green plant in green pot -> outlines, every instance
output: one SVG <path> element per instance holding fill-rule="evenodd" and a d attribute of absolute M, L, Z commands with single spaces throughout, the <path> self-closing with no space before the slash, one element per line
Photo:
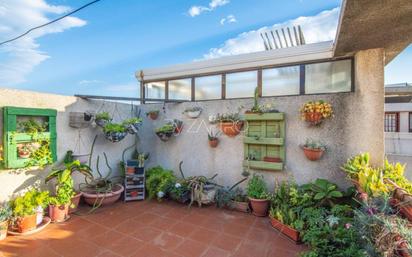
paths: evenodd
<path fill-rule="evenodd" d="M 246 190 L 248 195 L 252 210 L 252 212 L 254 215 L 259 217 L 263 217 L 267 215 L 268 207 L 269 207 L 268 192 L 267 187 L 262 175 L 253 174 L 253 175 L 248 182 Z"/>
<path fill-rule="evenodd" d="M 9 204 L 5 204 L 2 206 L 0 206 L 0 241 L 5 239 L 7 236 L 9 221 L 12 215 L 12 210 Z"/>
<path fill-rule="evenodd" d="M 83 164 L 78 160 L 74 160 L 76 161 L 67 162 L 64 167 L 60 169 L 54 170 L 49 174 L 48 175 L 45 180 L 46 183 L 53 179 L 58 179 L 61 174 L 65 172 L 69 172 L 71 176 L 75 172 L 82 174 L 87 178 L 93 178 L 92 170 L 91 169 L 88 165 Z M 81 196 L 82 196 L 82 192 L 78 191 L 80 192 L 75 192 L 74 196 L 72 197 L 70 206 L 69 210 L 69 214 L 74 212 L 77 211 L 77 208 L 79 204 Z"/>
<path fill-rule="evenodd" d="M 32 190 L 27 192 L 23 195 L 16 198 L 12 201 L 10 205 L 13 211 L 13 223 L 12 227 L 16 229 L 19 233 L 23 233 L 27 232 L 36 228 L 37 224 L 37 210 L 40 205 L 44 206 L 48 203 L 49 198 L 48 196 L 50 192 L 46 191 L 41 192 L 37 190 Z"/>
<path fill-rule="evenodd" d="M 65 169 L 64 171 L 57 174 L 57 178 L 56 191 L 54 196 L 50 197 L 49 202 L 49 215 L 53 223 L 54 222 L 64 222 L 69 218 L 68 214 L 71 203 L 72 197 L 75 196 L 75 192 L 73 189 L 74 182 L 71 176 L 71 170 Z"/>

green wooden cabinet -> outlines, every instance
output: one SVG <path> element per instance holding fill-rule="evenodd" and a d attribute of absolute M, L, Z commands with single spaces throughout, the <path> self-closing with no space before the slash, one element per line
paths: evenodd
<path fill-rule="evenodd" d="M 17 168 L 26 167 L 30 159 L 19 158 L 17 152 L 17 145 L 42 140 L 48 140 L 49 142 L 53 162 L 57 161 L 57 146 L 56 141 L 57 137 L 56 128 L 56 119 L 57 111 L 52 109 L 23 108 L 19 107 L 3 107 L 3 138 L 4 160 L 4 164 L 5 168 Z M 46 119 L 48 123 L 48 131 L 39 133 L 35 135 L 28 133 L 21 133 L 17 132 L 18 118 L 21 117 L 40 117 Z"/>
<path fill-rule="evenodd" d="M 265 170 L 283 170 L 285 158 L 285 151 L 284 147 L 285 143 L 285 117 L 284 113 L 265 113 L 261 114 L 245 114 L 246 128 L 244 139 L 244 158 L 243 165 L 252 168 L 250 169 Z M 277 158 L 277 162 L 264 161 L 264 157 Z"/>

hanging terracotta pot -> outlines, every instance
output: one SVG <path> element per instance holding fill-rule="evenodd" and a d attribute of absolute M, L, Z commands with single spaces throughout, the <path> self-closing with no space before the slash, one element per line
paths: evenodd
<path fill-rule="evenodd" d="M 210 148 L 211 147 L 212 148 L 216 148 L 218 144 L 219 140 L 218 142 L 218 139 L 214 139 L 212 140 L 208 140 Z"/>
<path fill-rule="evenodd" d="M 152 120 L 156 120 L 158 118 L 159 112 L 151 112 L 149 113 L 148 114 L 149 118 Z"/>
<path fill-rule="evenodd" d="M 230 137 L 234 137 L 240 133 L 244 123 L 243 121 L 238 121 L 234 122 L 228 121 L 230 122 L 220 122 L 220 128 L 223 133 Z"/>
<path fill-rule="evenodd" d="M 309 112 L 305 113 L 305 121 L 306 121 L 311 125 L 319 125 L 322 121 L 322 117 L 321 113 L 315 112 Z"/>
<path fill-rule="evenodd" d="M 312 161 L 316 161 L 320 159 L 322 156 L 324 152 L 324 149 L 319 148 L 319 149 L 310 148 L 306 147 L 303 147 L 303 149 L 304 153 L 307 158 L 308 159 Z"/>

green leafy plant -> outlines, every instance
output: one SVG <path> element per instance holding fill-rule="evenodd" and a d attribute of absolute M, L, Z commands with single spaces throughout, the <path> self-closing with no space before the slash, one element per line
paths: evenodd
<path fill-rule="evenodd" d="M 25 133 L 36 134 L 41 133 L 47 131 L 48 125 L 48 123 L 47 122 L 41 123 L 31 118 L 29 120 L 25 121 L 21 121 L 17 123 L 17 132 L 21 133 Z"/>
<path fill-rule="evenodd" d="M 111 121 L 112 119 L 109 113 L 107 112 L 102 112 L 97 114 L 96 113 L 95 119 L 98 120 L 102 120 Z"/>
<path fill-rule="evenodd" d="M 213 132 L 215 131 L 211 131 L 209 132 L 208 133 L 208 140 L 211 141 L 218 140 L 218 139 L 221 134 L 221 132 L 219 131 Z"/>
<path fill-rule="evenodd" d="M 78 172 L 82 174 L 87 177 L 92 178 L 93 176 L 91 169 L 88 165 L 82 164 L 81 164 L 79 160 L 75 160 L 75 161 L 68 159 L 64 166 L 64 168 L 52 170 L 47 176 L 45 180 L 46 183 L 55 178 L 59 179 L 59 178 L 63 176 L 62 174 L 67 172 L 71 175 L 76 172 Z M 69 150 L 68 155 L 70 151 Z"/>
<path fill-rule="evenodd" d="M 172 170 L 166 170 L 160 166 L 156 166 L 146 171 L 146 188 L 148 195 L 150 199 L 156 198 L 160 200 L 167 195 L 175 184 L 177 180 Z"/>
<path fill-rule="evenodd" d="M 267 187 L 262 175 L 259 175 L 255 173 L 250 180 L 249 180 L 246 188 L 247 194 L 250 198 L 259 199 L 266 199 L 268 196 L 268 192 Z"/>
<path fill-rule="evenodd" d="M 73 187 L 74 182 L 71 176 L 71 170 L 67 169 L 65 169 L 57 175 L 56 195 L 51 197 L 50 197 L 49 201 L 51 205 L 55 205 L 58 206 L 63 205 L 70 204 L 72 198 L 75 194 Z"/>
<path fill-rule="evenodd" d="M 2 222 L 6 221 L 10 219 L 13 213 L 12 214 L 12 209 L 9 204 L 4 204 L 0 206 L 0 222 Z"/>
<path fill-rule="evenodd" d="M 27 192 L 22 196 L 20 196 L 16 198 L 12 201 L 10 205 L 13 211 L 13 216 L 17 218 L 18 217 L 23 217 L 32 215 L 36 213 L 36 208 L 39 206 L 46 207 L 49 201 L 49 193 L 50 192 L 46 191 L 41 192 L 37 190 L 32 190 Z"/>
<path fill-rule="evenodd" d="M 126 127 L 121 124 L 113 123 L 108 123 L 103 127 L 103 131 L 106 133 L 122 133 L 126 131 Z"/>
<path fill-rule="evenodd" d="M 40 146 L 38 148 L 32 151 L 30 155 L 30 159 L 26 162 L 25 166 L 27 167 L 38 166 L 42 168 L 49 164 L 53 163 L 53 160 L 52 153 L 50 150 L 50 140 L 40 140 L 32 143 L 36 143 Z"/>
<path fill-rule="evenodd" d="M 174 125 L 171 123 L 166 123 L 166 124 L 160 127 L 155 130 L 156 133 L 173 133 L 175 129 Z"/>
<path fill-rule="evenodd" d="M 198 106 L 193 106 L 195 107 L 189 107 L 185 109 L 183 113 L 192 112 L 202 111 L 202 108 Z"/>
<path fill-rule="evenodd" d="M 244 120 L 238 112 L 237 113 L 233 113 L 217 114 L 215 118 L 215 121 L 218 122 L 238 122 Z"/>
<path fill-rule="evenodd" d="M 147 112 L 146 111 L 146 116 L 153 115 L 158 115 L 160 111 L 157 109 L 153 109 L 155 110 L 151 110 Z"/>
<path fill-rule="evenodd" d="M 334 205 L 337 198 L 339 198 L 343 197 L 343 192 L 339 191 L 337 185 L 332 183 L 325 179 L 316 179 L 315 182 L 304 185 L 302 187 L 306 192 L 310 192 L 314 194 L 313 199 L 318 202 L 319 207 L 320 206 L 325 205 L 333 206 Z"/>
<path fill-rule="evenodd" d="M 143 122 L 142 121 L 142 118 L 139 118 L 135 117 L 133 118 L 127 119 L 122 122 L 123 127 L 124 126 L 133 125 L 139 123 Z"/>
<path fill-rule="evenodd" d="M 307 139 L 304 145 L 304 147 L 311 149 L 320 150 L 321 150 L 325 151 L 326 149 L 326 145 L 319 141 L 311 139 Z"/>
<path fill-rule="evenodd" d="M 184 198 L 185 197 L 189 198 L 190 190 L 187 183 L 188 182 L 183 179 L 179 179 L 181 180 L 176 180 L 175 184 L 169 188 L 169 190 L 168 195 L 174 200 L 178 201 L 182 201 Z"/>

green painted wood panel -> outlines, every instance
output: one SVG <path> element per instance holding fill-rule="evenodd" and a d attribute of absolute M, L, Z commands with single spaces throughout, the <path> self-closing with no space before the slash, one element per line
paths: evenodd
<path fill-rule="evenodd" d="M 285 139 L 285 130 L 284 113 L 266 113 L 264 114 L 245 114 L 245 118 L 247 122 L 246 131 L 244 139 L 244 161 L 243 165 L 246 166 L 249 164 L 251 168 L 265 170 L 283 170 L 283 163 L 264 162 L 263 157 L 279 157 L 284 163 L 285 159 L 284 141 Z M 255 160 L 248 161 L 249 158 L 254 156 Z"/>
<path fill-rule="evenodd" d="M 3 138 L 4 160 L 4 166 L 7 168 L 18 168 L 25 167 L 29 159 L 19 159 L 17 155 L 17 143 L 32 142 L 38 140 L 49 140 L 50 144 L 50 149 L 52 156 L 53 162 L 57 161 L 57 140 L 56 121 L 57 111 L 53 109 L 25 108 L 19 107 L 12 107 L 8 106 L 3 108 Z M 19 116 L 47 117 L 48 121 L 48 132 L 38 133 L 34 139 L 32 135 L 25 133 L 17 133 L 17 120 Z"/>

